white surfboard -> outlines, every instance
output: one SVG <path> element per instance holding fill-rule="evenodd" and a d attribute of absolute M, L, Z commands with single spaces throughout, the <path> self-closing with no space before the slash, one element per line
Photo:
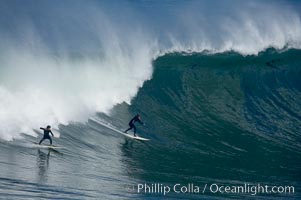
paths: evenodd
<path fill-rule="evenodd" d="M 110 129 L 123 135 L 129 138 L 136 139 L 136 140 L 147 141 L 151 139 L 149 139 L 138 136 L 134 136 L 130 134 L 127 134 L 115 128 L 110 125 L 96 119 L 92 118 L 89 119 L 91 120 L 102 125 L 103 126 L 104 126 Z"/>
<path fill-rule="evenodd" d="M 51 145 L 47 145 L 43 144 L 39 145 L 39 144 L 34 142 L 34 147 L 39 148 L 44 148 L 55 149 L 59 149 L 64 147 L 61 146 Z"/>

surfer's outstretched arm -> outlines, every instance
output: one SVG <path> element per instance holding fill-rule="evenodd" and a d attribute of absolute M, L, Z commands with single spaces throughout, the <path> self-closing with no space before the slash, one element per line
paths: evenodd
<path fill-rule="evenodd" d="M 40 128 L 40 129 L 45 130 L 45 128 L 41 127 Z"/>
<path fill-rule="evenodd" d="M 146 124 L 143 122 L 142 122 L 139 118 L 138 122 L 142 125 Z"/>

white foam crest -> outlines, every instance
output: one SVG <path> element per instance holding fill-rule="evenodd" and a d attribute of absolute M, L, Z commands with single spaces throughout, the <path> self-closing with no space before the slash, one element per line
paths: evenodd
<path fill-rule="evenodd" d="M 183 8 L 177 15 L 178 20 L 177 27 L 173 27 L 170 32 L 166 33 L 167 37 L 170 42 L 165 51 L 168 52 L 200 52 L 207 51 L 213 53 L 218 53 L 230 51 L 234 51 L 244 55 L 256 55 L 260 52 L 268 48 L 282 49 L 287 48 L 301 48 L 301 26 L 300 15 L 294 9 L 289 6 L 273 5 L 267 5 L 267 3 L 255 1 L 249 4 L 236 5 L 236 8 L 227 8 L 231 14 L 226 15 L 222 13 L 216 14 L 220 8 L 212 7 L 207 8 L 204 4 L 197 7 L 193 4 L 187 8 Z M 199 10 L 202 6 L 208 9 L 213 9 L 211 14 L 209 11 Z"/>
<path fill-rule="evenodd" d="M 51 125 L 56 128 L 59 123 L 66 124 L 71 121 L 83 121 L 96 112 L 108 112 L 114 105 L 124 102 L 130 103 L 131 99 L 142 85 L 144 81 L 150 78 L 152 70 L 151 63 L 152 57 L 147 44 L 147 48 L 140 43 L 139 46 L 133 45 L 133 49 L 129 49 L 129 54 L 127 51 L 120 49 L 118 45 L 107 51 L 105 55 L 93 57 L 84 57 L 72 58 L 69 56 L 61 57 L 53 56 L 41 51 L 37 52 L 22 50 L 11 49 L 6 55 L 2 53 L 2 66 L 0 77 L 0 138 L 7 140 L 11 140 L 20 136 L 20 132 L 36 136 L 36 134 L 32 129 L 37 129 L 41 126 Z"/>

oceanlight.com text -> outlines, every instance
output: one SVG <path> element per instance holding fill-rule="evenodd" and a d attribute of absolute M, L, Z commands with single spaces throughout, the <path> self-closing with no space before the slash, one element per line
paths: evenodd
<path fill-rule="evenodd" d="M 242 185 L 224 185 L 214 184 L 216 183 L 209 185 L 209 191 L 212 193 L 219 193 L 223 194 L 225 193 L 229 193 L 236 194 L 234 193 L 241 194 L 249 194 L 255 196 L 253 195 L 262 194 L 294 194 L 295 191 L 293 186 L 279 186 L 263 185 L 259 184 L 255 185 L 246 184 Z"/>

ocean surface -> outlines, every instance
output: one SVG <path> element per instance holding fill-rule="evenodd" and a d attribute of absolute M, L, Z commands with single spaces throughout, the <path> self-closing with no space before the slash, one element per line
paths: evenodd
<path fill-rule="evenodd" d="M 25 6 L 19 1 L 0 1 L 0 195 L 0 199 L 202 199 L 301 199 L 301 42 L 300 1 L 294 1 L 145 1 L 65 1 L 29 1 Z M 127 138 L 107 126 L 123 131 L 128 128 L 128 122 L 138 112 L 145 126 L 137 124 L 137 134 L 151 141 L 139 141 Z M 40 148 L 35 145 L 42 137 L 42 131 L 38 129 L 49 124 L 53 126 L 53 144 L 62 147 L 57 149 Z M 253 188 L 257 185 L 281 188 L 276 192 L 259 192 Z M 238 186 L 246 188 L 243 192 L 224 192 L 227 185 L 232 189 Z M 293 186 L 294 192 L 289 193 L 281 190 L 286 186 Z M 215 190 L 218 185 L 222 190 Z"/>

